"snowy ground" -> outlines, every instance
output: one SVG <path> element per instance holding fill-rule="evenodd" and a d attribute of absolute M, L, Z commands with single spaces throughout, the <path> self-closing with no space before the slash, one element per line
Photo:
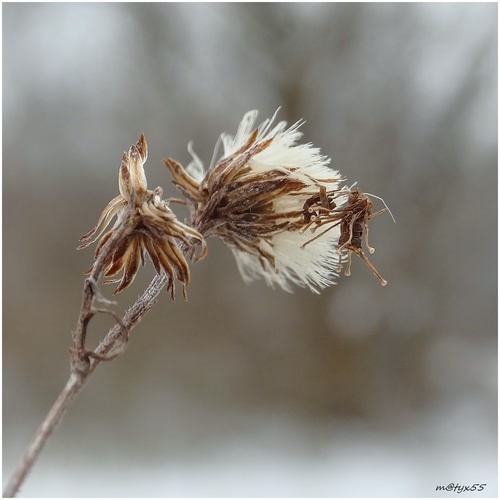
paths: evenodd
<path fill-rule="evenodd" d="M 158 457 L 155 452 L 148 463 L 134 461 L 134 454 L 104 457 L 99 450 L 92 456 L 88 449 L 79 459 L 65 460 L 63 448 L 56 454 L 62 458 L 57 463 L 41 460 L 29 478 L 20 496 L 55 497 L 443 497 L 497 497 L 497 457 L 494 431 L 470 401 L 463 401 L 461 405 L 415 419 L 414 424 L 397 430 L 379 429 L 351 421 L 336 420 L 311 427 L 282 416 L 241 417 L 248 422 L 248 432 L 221 437 L 218 446 L 202 446 L 193 453 L 181 453 L 177 460 L 171 450 L 167 460 Z M 436 491 L 436 487 L 452 485 L 466 486 L 485 484 L 481 492 L 465 493 Z"/>

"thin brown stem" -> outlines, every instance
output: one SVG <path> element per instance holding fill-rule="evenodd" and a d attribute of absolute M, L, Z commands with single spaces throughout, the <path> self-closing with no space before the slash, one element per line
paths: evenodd
<path fill-rule="evenodd" d="M 122 216 L 120 223 L 115 232 L 99 253 L 89 277 L 85 279 L 81 309 L 76 329 L 73 335 L 73 346 L 70 350 L 71 370 L 69 379 L 40 426 L 35 433 L 30 443 L 11 477 L 3 494 L 4 497 L 14 497 L 18 492 L 39 456 L 47 441 L 83 387 L 90 376 L 101 362 L 113 359 L 122 353 L 127 342 L 129 333 L 151 309 L 156 303 L 159 294 L 168 282 L 166 274 L 156 275 L 143 294 L 125 314 L 121 319 L 114 312 L 93 306 L 96 301 L 108 305 L 112 303 L 101 296 L 97 284 L 110 257 L 126 231 L 133 211 L 127 210 Z M 88 325 L 93 316 L 98 313 L 104 313 L 111 314 L 117 322 L 110 330 L 94 351 L 86 350 L 85 342 Z"/>
<path fill-rule="evenodd" d="M 25 479 L 48 439 L 57 425 L 61 420 L 74 399 L 79 392 L 82 386 L 81 379 L 71 374 L 68 381 L 50 410 L 36 432 L 20 461 L 16 469 L 12 475 L 3 494 L 4 497 L 14 497 L 18 492 Z"/>

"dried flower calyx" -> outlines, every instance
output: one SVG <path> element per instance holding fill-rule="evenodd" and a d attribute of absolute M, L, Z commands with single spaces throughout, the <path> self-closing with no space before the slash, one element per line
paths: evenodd
<path fill-rule="evenodd" d="M 201 245 L 201 250 L 198 258 L 203 258 L 206 252 L 205 240 L 201 234 L 192 228 L 178 221 L 167 201 L 162 199 L 162 189 L 148 190 L 144 167 L 148 152 L 145 136 L 141 135 L 139 141 L 123 154 L 119 175 L 119 186 L 120 194 L 107 205 L 94 228 L 79 240 L 83 243 L 77 248 L 82 249 L 99 240 L 95 253 L 96 260 L 108 241 L 119 226 L 126 209 L 132 204 L 132 214 L 129 218 L 123 235 L 112 249 L 104 269 L 104 276 L 111 278 L 106 283 L 120 283 L 114 293 L 119 293 L 132 283 L 147 254 L 158 273 L 165 273 L 168 279 L 168 288 L 174 298 L 174 283 L 176 278 L 184 285 L 184 292 L 190 278 L 189 266 L 179 246 L 179 242 L 186 248 L 192 247 L 194 241 Z M 110 230 L 104 233 L 106 228 L 116 215 L 116 222 Z M 112 278 L 123 270 L 121 278 Z M 93 271 L 91 267 L 87 273 Z"/>
<path fill-rule="evenodd" d="M 277 285 L 290 292 L 290 283 L 308 287 L 315 292 L 334 283 L 347 254 L 346 274 L 350 273 L 350 256 L 353 251 L 363 259 L 384 285 L 385 281 L 368 261 L 361 248 L 363 234 L 367 237 L 368 221 L 380 212 L 372 214 L 372 202 L 362 191 L 339 186 L 343 180 L 340 174 L 328 166 L 330 160 L 310 144 L 298 144 L 300 122 L 288 128 L 286 122 L 282 121 L 273 126 L 274 117 L 263 122 L 258 128 L 254 128 L 257 111 L 246 112 L 235 136 L 222 134 L 223 153 L 219 160 L 206 171 L 201 161 L 191 150 L 194 159 L 185 170 L 176 160 L 168 159 L 164 161 L 171 172 L 174 183 L 187 199 L 193 227 L 205 237 L 218 236 L 232 249 L 243 278 L 248 282 L 262 276 L 270 286 Z"/>

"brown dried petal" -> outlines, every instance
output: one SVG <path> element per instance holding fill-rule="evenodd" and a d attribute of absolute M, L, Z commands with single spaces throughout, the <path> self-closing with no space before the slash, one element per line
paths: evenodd
<path fill-rule="evenodd" d="M 133 239 L 127 253 L 128 253 L 126 264 L 124 269 L 124 273 L 121 281 L 118 287 L 114 292 L 115 295 L 120 292 L 131 284 L 135 278 L 142 260 L 140 247 L 138 239 Z"/>
<path fill-rule="evenodd" d="M 172 182 L 191 202 L 196 204 L 200 201 L 199 188 L 199 183 L 187 173 L 180 163 L 170 158 L 162 160 L 170 171 L 172 176 Z"/>
<path fill-rule="evenodd" d="M 95 227 L 90 231 L 81 237 L 79 241 L 85 242 L 76 249 L 83 249 L 96 241 L 100 236 L 107 226 L 111 220 L 119 211 L 122 207 L 126 205 L 126 201 L 120 196 L 117 196 L 108 204 L 101 214 Z M 93 238 L 94 234 L 96 236 Z"/>

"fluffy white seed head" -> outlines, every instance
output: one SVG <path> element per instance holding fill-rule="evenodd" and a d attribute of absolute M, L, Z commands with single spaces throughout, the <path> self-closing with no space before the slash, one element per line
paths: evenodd
<path fill-rule="evenodd" d="M 311 224 L 307 228 L 310 217 L 308 213 L 304 216 L 304 206 L 324 188 L 333 202 L 332 193 L 340 193 L 341 174 L 329 167 L 330 159 L 310 144 L 299 144 L 301 120 L 288 128 L 285 121 L 274 123 L 276 115 L 260 124 L 255 136 L 257 111 L 246 112 L 235 134 L 223 133 L 220 138 L 223 148 L 223 154 L 205 174 L 202 162 L 189 146 L 193 159 L 187 171 L 209 191 L 209 187 L 217 182 L 216 176 L 226 175 L 234 185 L 233 192 L 231 186 L 218 187 L 218 192 L 208 193 L 208 199 L 219 194 L 221 199 L 219 206 L 225 204 L 227 198 L 236 197 L 236 189 L 248 182 L 248 192 L 260 196 L 258 204 L 245 206 L 246 213 L 227 212 L 222 217 L 218 208 L 198 220 L 197 230 L 221 237 L 232 249 L 242 276 L 246 283 L 261 277 L 271 286 L 277 286 L 292 292 L 291 284 L 308 287 L 315 292 L 334 283 L 341 258 L 337 252 L 340 230 L 338 221 L 326 222 L 320 226 Z M 260 221 L 272 220 L 272 226 L 262 223 L 262 231 L 256 226 L 254 232 L 240 221 L 253 216 Z M 271 175 L 273 179 L 280 179 L 279 189 L 269 189 L 267 197 L 261 194 Z M 344 195 L 334 195 L 336 207 L 348 198 Z M 221 196 L 219 190 L 228 188 L 227 196 Z M 324 231 L 322 238 L 315 238 L 316 234 Z"/>

